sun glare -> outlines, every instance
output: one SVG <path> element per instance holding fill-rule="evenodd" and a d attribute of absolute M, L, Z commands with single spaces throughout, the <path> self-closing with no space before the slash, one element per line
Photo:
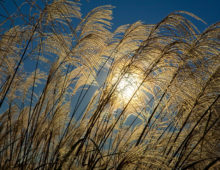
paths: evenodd
<path fill-rule="evenodd" d="M 124 75 L 124 76 L 119 83 L 117 87 L 118 94 L 120 99 L 123 99 L 126 103 L 131 98 L 137 89 L 139 84 L 140 84 L 140 80 L 139 82 L 138 78 L 136 74 L 130 74 L 132 73 L 128 74 L 128 73 Z"/>

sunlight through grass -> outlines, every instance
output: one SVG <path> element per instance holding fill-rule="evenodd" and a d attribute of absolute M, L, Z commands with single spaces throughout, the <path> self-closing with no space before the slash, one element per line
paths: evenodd
<path fill-rule="evenodd" d="M 11 0 L 16 9 L 11 15 L 9 11 L 3 11 L 8 8 L 4 1 L 0 2 L 4 15 L 1 15 L 0 46 L 0 169 L 74 169 L 83 169 L 87 170 L 100 169 L 126 170 L 153 169 L 202 169 L 215 168 L 219 165 L 220 155 L 219 143 L 220 139 L 220 116 L 219 112 L 220 100 L 220 38 L 220 22 L 211 25 L 201 33 L 190 20 L 196 19 L 203 22 L 200 18 L 191 13 L 183 11 L 176 11 L 170 14 L 156 24 L 145 24 L 139 21 L 132 24 L 119 26 L 116 30 L 112 30 L 112 5 L 107 5 L 98 7 L 90 11 L 80 12 L 82 7 L 78 1 L 66 0 L 30 0 L 22 2 Z"/>

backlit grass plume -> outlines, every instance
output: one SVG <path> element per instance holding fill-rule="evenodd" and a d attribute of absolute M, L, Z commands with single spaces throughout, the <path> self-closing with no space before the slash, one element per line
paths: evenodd
<path fill-rule="evenodd" d="M 77 1 L 65 0 L 29 0 L 18 2 L 11 0 L 17 10 L 11 13 L 7 9 L 7 3 L 1 1 L 0 66 L 0 169 L 135 169 L 207 169 L 220 167 L 220 50 L 220 23 L 213 24 L 201 33 L 189 19 L 193 18 L 205 22 L 189 12 L 179 11 L 173 12 L 156 24 L 148 25 L 139 21 L 128 25 L 122 25 L 112 32 L 111 25 L 113 6 L 107 5 L 98 7 L 85 14 L 81 14 L 80 9 L 84 7 Z"/>

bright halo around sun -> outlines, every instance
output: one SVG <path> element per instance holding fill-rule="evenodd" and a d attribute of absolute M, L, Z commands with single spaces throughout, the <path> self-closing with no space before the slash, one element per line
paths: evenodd
<path fill-rule="evenodd" d="M 139 85 L 140 85 L 140 81 L 138 77 L 138 75 L 131 73 L 126 73 L 122 78 L 118 84 L 117 87 L 117 92 L 119 100 L 123 100 L 124 102 L 128 102 L 132 97 L 132 101 L 138 94 L 137 90 Z"/>
<path fill-rule="evenodd" d="M 141 83 L 143 83 L 143 72 L 142 67 L 138 65 L 132 64 L 131 65 L 132 61 L 128 59 L 123 59 L 119 61 L 114 63 L 111 70 L 112 70 L 107 80 L 108 84 L 106 91 L 113 92 L 112 95 L 111 102 L 112 106 L 116 107 L 123 107 L 127 104 L 132 107 L 138 103 L 140 103 L 141 100 L 144 96 L 143 89 L 142 85 L 140 88 Z"/>

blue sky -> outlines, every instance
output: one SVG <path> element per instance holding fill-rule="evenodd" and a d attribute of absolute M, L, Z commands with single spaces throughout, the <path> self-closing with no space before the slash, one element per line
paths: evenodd
<path fill-rule="evenodd" d="M 196 15 L 206 21 L 207 25 L 197 22 L 193 20 L 196 25 L 202 30 L 208 26 L 215 23 L 220 20 L 220 0 L 86 0 L 82 0 L 83 4 L 82 8 L 84 12 L 95 7 L 102 5 L 110 4 L 116 7 L 113 11 L 113 17 L 114 15 L 113 24 L 113 28 L 125 24 L 130 24 L 140 20 L 146 24 L 153 24 L 158 22 L 165 17 L 170 13 L 177 10 L 182 10 L 194 13 Z"/>
<path fill-rule="evenodd" d="M 114 29 L 121 25 L 126 24 L 130 24 L 140 20 L 146 24 L 154 24 L 158 22 L 165 17 L 170 13 L 177 10 L 184 10 L 193 13 L 207 22 L 207 26 L 198 22 L 194 23 L 202 30 L 208 26 L 220 20 L 220 0 L 79 0 L 82 4 L 82 11 L 84 14 L 94 8 L 98 6 L 110 4 L 114 6 L 113 15 L 114 19 L 113 20 L 113 29 Z M 13 12 L 15 9 L 15 7 L 11 0 L 6 0 L 4 1 L 8 11 Z M 18 4 L 24 0 L 15 0 Z"/>
<path fill-rule="evenodd" d="M 170 13 L 177 10 L 183 10 L 191 12 L 200 17 L 207 22 L 207 25 L 199 22 L 193 21 L 198 27 L 202 31 L 209 25 L 213 24 L 220 20 L 220 0 L 81 0 L 82 5 L 81 7 L 84 15 L 92 9 L 98 6 L 110 4 L 114 6 L 113 13 L 114 20 L 112 21 L 113 25 L 113 29 L 115 29 L 119 26 L 125 24 L 131 24 L 139 20 L 140 20 L 146 24 L 154 24 L 160 21 Z M 11 0 L 5 0 L 5 2 L 8 12 L 12 12 L 16 9 L 14 5 Z M 22 2 L 22 0 L 16 0 L 17 3 Z M 1 8 L 0 14 L 4 13 Z M 0 20 L 2 19 L 0 16 Z"/>

